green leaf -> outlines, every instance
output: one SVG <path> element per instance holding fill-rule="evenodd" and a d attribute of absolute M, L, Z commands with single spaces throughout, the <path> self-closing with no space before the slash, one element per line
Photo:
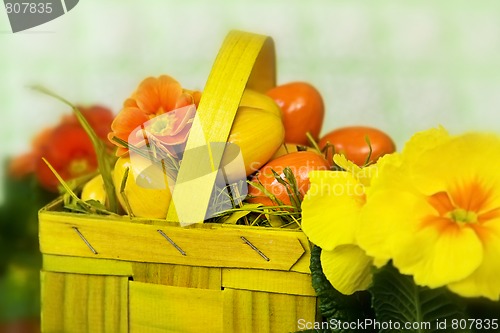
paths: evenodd
<path fill-rule="evenodd" d="M 422 327 L 425 325 L 420 324 L 421 328 L 405 328 L 403 332 L 471 332 L 467 329 L 463 330 L 451 326 L 453 320 L 467 319 L 464 313 L 464 302 L 458 297 L 445 288 L 432 289 L 425 287 L 417 286 L 414 282 L 412 277 L 400 274 L 390 263 L 382 268 L 374 275 L 373 284 L 370 290 L 373 297 L 373 306 L 377 317 L 377 321 L 381 323 L 393 322 L 393 329 L 381 329 L 380 332 L 401 332 L 403 328 L 397 329 L 395 323 L 400 323 L 401 327 L 407 323 L 413 324 L 424 323 L 431 327 Z"/>
<path fill-rule="evenodd" d="M 336 290 L 327 279 L 323 272 L 320 259 L 321 249 L 314 245 L 311 254 L 310 268 L 312 276 L 312 285 L 315 290 L 319 300 L 319 308 L 327 323 L 340 323 L 345 322 L 350 323 L 359 322 L 363 323 L 367 320 L 373 319 L 374 315 L 370 306 L 370 296 L 368 292 L 358 292 L 351 295 L 345 295 Z M 339 332 L 343 333 L 356 332 L 375 332 L 360 326 L 359 330 L 347 328 L 343 328 L 342 325 L 331 325 L 332 330 L 328 331 L 324 330 L 320 332 Z"/>
<path fill-rule="evenodd" d="M 81 125 L 89 137 L 93 145 L 97 158 L 99 170 L 102 176 L 109 204 L 109 210 L 114 213 L 118 212 L 117 200 L 115 196 L 114 182 L 112 176 L 112 167 L 113 167 L 111 159 L 109 155 L 106 151 L 106 148 L 101 140 L 97 135 L 86 119 L 77 107 L 70 102 L 46 88 L 38 86 L 34 86 L 33 89 L 43 93 L 52 97 L 71 107 Z"/>

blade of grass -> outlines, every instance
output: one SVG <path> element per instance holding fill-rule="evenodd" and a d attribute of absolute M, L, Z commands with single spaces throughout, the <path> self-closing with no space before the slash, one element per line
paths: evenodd
<path fill-rule="evenodd" d="M 365 136 L 365 140 L 368 145 L 369 149 L 369 152 L 364 164 L 364 166 L 366 166 L 370 163 L 370 159 L 372 154 L 372 146 L 370 140 L 368 136 Z"/>
<path fill-rule="evenodd" d="M 125 189 L 127 181 L 129 176 L 130 168 L 127 167 L 125 170 L 124 174 L 121 181 L 120 190 L 119 192 L 124 202 L 127 209 L 126 209 L 128 213 L 131 218 L 135 216 L 134 215 L 129 202 L 128 198 L 125 193 Z"/>
<path fill-rule="evenodd" d="M 90 139 L 94 148 L 97 158 L 99 170 L 102 176 L 106 193 L 108 198 L 109 210 L 114 213 L 117 213 L 118 208 L 114 185 L 112 177 L 112 163 L 104 145 L 86 119 L 77 107 L 67 100 L 53 92 L 41 86 L 33 86 L 32 88 L 37 91 L 52 97 L 71 107 L 82 127 L 83 127 Z"/>
<path fill-rule="evenodd" d="M 42 157 L 42 159 L 53 173 L 63 187 L 67 194 L 71 197 L 81 206 L 87 210 L 87 212 L 93 213 L 97 212 L 108 215 L 117 215 L 112 212 L 111 212 L 97 208 L 86 202 L 80 199 L 66 183 L 63 179 L 58 173 L 46 159 Z"/>
<path fill-rule="evenodd" d="M 312 136 L 310 132 L 308 132 L 307 131 L 306 136 L 308 140 L 315 150 L 317 150 L 318 153 L 321 153 L 321 150 L 318 145 L 314 138 Z"/>

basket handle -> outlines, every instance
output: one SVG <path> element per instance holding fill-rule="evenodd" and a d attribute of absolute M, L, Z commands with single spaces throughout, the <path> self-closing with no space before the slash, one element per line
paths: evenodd
<path fill-rule="evenodd" d="M 190 133 L 167 215 L 167 220 L 180 222 L 183 224 L 200 223 L 204 221 L 216 179 L 217 173 L 222 157 L 220 153 L 212 154 L 209 143 L 226 142 L 230 132 L 243 92 L 246 87 L 263 92 L 275 86 L 276 78 L 275 53 L 273 40 L 269 37 L 240 31 L 231 31 L 226 37 L 213 65 L 202 95 Z M 204 169 L 203 160 L 210 161 L 209 172 L 200 177 L 200 169 Z M 194 148 L 207 146 L 207 160 L 200 156 L 200 150 Z"/>

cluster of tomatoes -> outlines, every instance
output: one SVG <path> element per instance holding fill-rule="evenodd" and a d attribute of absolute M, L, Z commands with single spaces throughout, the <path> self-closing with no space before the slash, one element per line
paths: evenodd
<path fill-rule="evenodd" d="M 314 170 L 328 170 L 337 168 L 333 161 L 333 153 L 344 154 L 346 158 L 359 166 L 363 166 L 374 162 L 381 156 L 395 151 L 395 144 L 389 135 L 376 128 L 364 126 L 352 126 L 336 128 L 324 135 L 320 136 L 324 120 L 325 109 L 322 97 L 318 90 L 310 84 L 303 82 L 293 82 L 277 86 L 265 93 L 272 98 L 281 109 L 285 131 L 285 144 L 278 150 L 273 159 L 258 171 L 252 178 L 253 183 L 259 183 L 260 187 L 250 186 L 248 202 L 261 203 L 267 206 L 281 202 L 286 205 L 291 205 L 291 198 L 282 181 L 275 176 L 283 177 L 284 169 L 288 168 L 293 172 L 296 188 L 303 197 L 309 188 L 308 172 Z"/>

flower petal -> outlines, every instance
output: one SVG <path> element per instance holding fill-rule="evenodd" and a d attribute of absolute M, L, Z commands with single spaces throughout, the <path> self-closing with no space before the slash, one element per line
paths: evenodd
<path fill-rule="evenodd" d="M 480 265 L 483 259 L 483 248 L 481 242 L 472 228 L 462 226 L 450 221 L 444 229 L 439 229 L 432 226 L 426 227 L 413 235 L 415 236 L 407 238 L 406 244 L 401 247 L 398 252 L 394 254 L 394 266 L 398 268 L 403 274 L 412 274 L 417 284 L 434 288 L 464 279 L 475 271 Z"/>
<path fill-rule="evenodd" d="M 321 253 L 321 262 L 324 274 L 335 289 L 344 294 L 349 295 L 361 290 L 366 290 L 370 285 L 372 281 L 372 258 L 366 255 L 364 251 L 357 246 L 353 245 L 342 245 L 337 247 L 332 251 L 327 251 L 323 250 Z"/>
<path fill-rule="evenodd" d="M 142 125 L 149 119 L 140 109 L 128 107 L 121 110 L 115 118 L 111 126 L 112 131 L 116 133 L 123 133 L 128 134 Z"/>
<path fill-rule="evenodd" d="M 136 100 L 132 98 L 128 98 L 124 101 L 123 106 L 124 108 L 131 107 L 138 108 L 138 106 Z"/>
<path fill-rule="evenodd" d="M 449 289 L 462 296 L 471 297 L 483 296 L 495 301 L 500 300 L 500 285 L 499 281 L 500 271 L 500 218 L 490 222 L 488 228 L 481 233 L 484 251 L 483 260 L 481 266 L 465 279 L 461 281 L 454 283 L 448 285 Z"/>
<path fill-rule="evenodd" d="M 182 93 L 177 99 L 174 109 L 176 109 L 185 107 L 189 105 L 194 105 L 194 99 L 192 95 L 186 93 Z"/>
<path fill-rule="evenodd" d="M 171 77 L 166 75 L 163 75 L 158 78 L 158 92 L 159 96 L 160 106 L 166 112 L 173 110 L 177 108 L 176 104 L 177 104 L 178 100 L 182 94 L 182 88 L 180 84 L 176 80 Z"/>
<path fill-rule="evenodd" d="M 197 108 L 201 99 L 202 92 L 195 90 L 183 89 L 183 93 L 186 94 L 188 94 L 192 96 L 193 102 Z"/>
<path fill-rule="evenodd" d="M 500 148 L 500 138 L 494 135 L 479 133 L 469 133 L 456 137 L 454 137 L 429 149 L 417 159 L 411 160 L 408 157 L 408 164 L 411 164 L 412 179 L 416 188 L 424 194 L 429 195 L 442 191 L 447 191 L 452 190 L 452 187 L 462 187 L 473 181 L 478 183 L 487 184 L 486 188 L 500 188 L 500 174 L 498 170 L 500 167 L 500 160 L 492 159 L 492 156 L 496 156 Z M 500 198 L 493 200 L 494 196 L 489 196 L 492 201 L 487 204 L 496 207 L 500 206 Z"/>
<path fill-rule="evenodd" d="M 361 167 L 360 167 L 351 161 L 346 158 L 344 154 L 334 154 L 333 159 L 334 163 L 339 166 L 346 171 L 351 173 L 355 175 L 360 171 L 361 171 Z"/>
<path fill-rule="evenodd" d="M 325 250 L 333 250 L 337 245 L 354 243 L 354 236 L 358 222 L 360 209 L 364 202 L 364 187 L 349 172 L 335 171 L 311 171 L 309 175 L 311 186 L 304 199 L 302 205 L 302 229 L 312 242 L 318 245 Z"/>
<path fill-rule="evenodd" d="M 403 149 L 402 153 L 405 158 L 410 161 L 417 161 L 422 153 L 439 145 L 446 142 L 452 138 L 442 126 L 435 128 L 415 133 L 405 145 Z"/>
<path fill-rule="evenodd" d="M 388 188 L 379 190 L 369 197 L 360 215 L 360 220 L 359 227 L 356 232 L 356 240 L 360 247 L 364 249 L 368 255 L 376 258 L 376 262 L 385 262 L 393 257 L 400 247 L 406 246 L 407 238 L 412 237 L 417 229 L 420 219 L 433 211 L 425 201 L 410 193 Z"/>

